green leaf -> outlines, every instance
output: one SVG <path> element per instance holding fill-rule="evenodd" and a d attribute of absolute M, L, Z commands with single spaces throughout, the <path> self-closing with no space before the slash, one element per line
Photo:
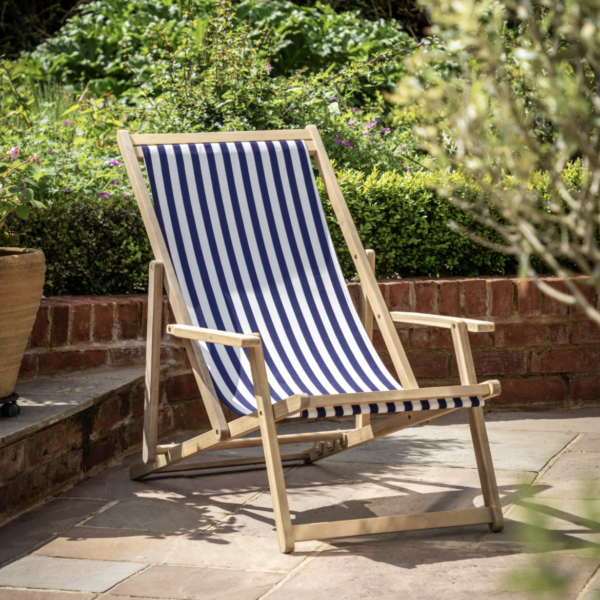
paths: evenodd
<path fill-rule="evenodd" d="M 25 205 L 21 204 L 19 205 L 18 205 L 16 209 L 16 213 L 18 217 L 24 220 L 25 220 L 29 217 L 30 213 L 31 212 L 29 207 Z"/>

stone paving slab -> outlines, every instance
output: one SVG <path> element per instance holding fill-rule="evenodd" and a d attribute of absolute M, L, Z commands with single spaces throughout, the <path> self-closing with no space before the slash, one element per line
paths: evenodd
<path fill-rule="evenodd" d="M 6 586 L 32 588 L 95 592 L 105 592 L 121 581 L 129 577 L 148 565 L 124 561 L 116 562 L 87 560 L 64 558 L 53 558 L 32 555 L 22 558 L 6 566 L 0 570 L 0 586 Z"/>
<path fill-rule="evenodd" d="M 600 453 L 575 453 L 570 452 L 562 454 L 558 459 L 546 472 L 542 477 L 542 481 L 553 481 L 586 482 L 598 481 L 598 477 L 600 473 Z"/>
<path fill-rule="evenodd" d="M 116 528 L 177 534 L 189 534 L 198 533 L 213 525 L 230 513 L 218 507 L 197 503 L 192 504 L 184 502 L 144 499 L 123 501 L 111 507 L 85 522 L 85 527 Z"/>
<path fill-rule="evenodd" d="M 583 436 L 570 450 L 572 452 L 587 452 L 600 453 L 600 433 L 588 433 Z"/>
<path fill-rule="evenodd" d="M 530 557 L 522 554 L 488 554 L 481 551 L 416 547 L 409 545 L 383 543 L 355 544 L 333 544 L 269 596 L 269 600 L 328 600 L 332 598 L 394 600 L 409 598 L 421 600 L 472 600 L 476 598 L 490 598 L 506 600 L 523 600 L 528 597 L 521 591 L 510 586 L 505 580 L 507 573 L 529 566 Z M 560 600 L 575 600 L 579 591 L 597 567 L 593 563 L 574 557 L 555 556 L 548 559 L 553 569 L 572 576 L 572 588 Z"/>
<path fill-rule="evenodd" d="M 202 600 L 208 598 L 228 600 L 257 600 L 283 578 L 284 574 L 223 569 L 215 569 L 163 566 L 154 566 L 128 580 L 111 591 L 112 595 L 119 598 L 126 596 L 133 598 L 145 597 L 162 598 L 169 598 L 175 600 Z"/>
<path fill-rule="evenodd" d="M 293 524 L 429 512 L 478 507 L 483 505 L 478 472 L 472 469 L 431 468 L 414 466 L 392 466 L 377 464 L 336 463 L 332 461 L 323 461 L 293 470 L 285 477 Z M 271 496 L 268 490 L 253 502 L 245 506 L 216 528 L 215 534 L 236 532 L 245 535 L 276 536 Z M 508 504 L 516 500 L 521 486 L 531 483 L 534 476 L 531 472 L 497 471 L 497 479 L 503 502 Z M 475 543 L 489 529 L 485 526 L 462 528 L 462 538 L 455 542 L 460 545 Z M 447 537 L 441 529 L 432 536 L 431 532 L 414 532 L 397 534 L 404 538 L 427 539 L 438 536 Z"/>
<path fill-rule="evenodd" d="M 94 600 L 98 596 L 95 594 L 53 591 L 47 591 L 8 589 L 0 589 L 0 600 Z M 121 598 L 120 600 L 125 600 Z"/>
<path fill-rule="evenodd" d="M 417 464 L 435 467 L 476 468 L 476 461 L 469 428 L 461 426 L 438 426 L 428 425 L 403 430 L 359 447 L 341 453 L 324 460 L 359 463 L 402 464 Z M 505 470 L 528 471 L 539 471 L 555 455 L 577 436 L 574 432 L 556 432 L 549 436 L 543 431 L 523 431 L 514 427 L 509 430 L 492 430 L 488 432 L 495 468 Z M 336 423 L 328 422 L 280 427 L 279 434 L 296 433 L 302 431 L 325 431 L 352 428 L 354 424 L 346 422 Z M 263 453 L 261 447 L 233 450 L 230 455 L 244 457 L 259 456 Z M 282 449 L 282 453 L 294 453 L 306 448 L 308 444 L 291 444 Z M 202 456 L 224 456 L 223 451 L 206 453 Z"/>
<path fill-rule="evenodd" d="M 519 502 L 509 513 L 505 521 L 505 531 L 489 536 L 478 548 L 483 551 L 504 552 L 522 552 L 527 548 L 527 544 L 533 544 L 534 548 L 543 548 L 544 552 L 555 552 L 560 551 L 562 555 L 570 555 L 596 557 L 600 563 L 600 503 L 596 500 L 548 499 L 528 498 Z"/>
<path fill-rule="evenodd" d="M 104 500 L 70 500 L 61 498 L 52 500 L 14 519 L 0 528 L 0 566 L 12 559 L 29 553 L 48 541 L 55 535 L 83 520 L 106 504 Z"/>
<path fill-rule="evenodd" d="M 600 431 L 600 408 L 583 408 L 585 409 L 564 410 L 537 412 L 491 412 L 484 415 L 488 429 L 495 429 L 560 432 L 591 433 L 596 433 Z"/>
<path fill-rule="evenodd" d="M 149 534 L 121 529 L 105 529 L 77 527 L 67 531 L 45 546 L 36 551 L 34 555 L 50 557 L 82 558 L 87 560 L 141 562 L 151 564 L 162 564 L 275 572 L 284 573 L 288 572 L 303 560 L 305 556 L 319 546 L 320 542 L 304 542 L 297 544 L 295 553 L 287 555 L 281 554 L 273 539 L 265 537 L 238 535 L 171 535 Z"/>

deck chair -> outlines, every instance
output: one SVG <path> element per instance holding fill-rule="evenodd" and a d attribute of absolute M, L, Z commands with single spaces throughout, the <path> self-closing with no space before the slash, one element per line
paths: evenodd
<path fill-rule="evenodd" d="M 264 463 L 267 469 L 280 550 L 289 554 L 298 541 L 487 523 L 494 532 L 503 529 L 503 518 L 482 409 L 485 400 L 500 394 L 499 381 L 477 382 L 467 333 L 493 331 L 493 323 L 450 317 L 388 311 L 374 275 L 374 254 L 364 250 L 316 126 L 300 130 L 183 134 L 133 135 L 120 130 L 118 141 L 156 259 L 150 264 L 143 462 L 131 466 L 130 475 L 135 480 L 154 473 Z M 485 506 L 461 510 L 308 524 L 292 524 L 281 461 L 315 462 L 408 427 L 420 424 L 463 407 L 467 409 Z M 169 334 L 183 340 L 212 428 L 180 444 L 158 445 L 159 373 L 163 283 L 177 323 L 166 326 Z M 453 333 L 461 385 L 419 388 L 397 334 L 395 322 L 447 328 Z M 362 284 L 361 317 L 354 308 L 335 253 L 316 186 L 311 158 L 315 161 Z M 317 418 L 355 414 L 355 429 L 277 436 L 276 426 L 291 417 Z M 260 446 L 265 456 L 195 463 L 183 462 L 200 452 Z M 382 334 L 400 383 L 386 369 L 372 343 L 373 320 Z M 312 443 L 300 453 L 280 455 L 280 444 Z M 227 423 L 222 404 L 240 416 Z M 144 161 L 152 195 L 152 203 L 140 164 Z M 260 437 L 242 438 L 260 429 Z"/>

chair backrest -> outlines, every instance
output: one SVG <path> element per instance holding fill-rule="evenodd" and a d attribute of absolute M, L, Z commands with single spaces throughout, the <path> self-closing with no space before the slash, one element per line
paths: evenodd
<path fill-rule="evenodd" d="M 161 230 L 193 325 L 242 333 L 259 332 L 262 338 L 272 398 L 275 402 L 296 393 L 321 394 L 398 389 L 399 385 L 389 374 L 365 333 L 348 292 L 331 239 L 317 189 L 306 143 L 300 140 L 157 145 L 142 146 L 156 212 Z M 246 351 L 212 344 L 200 345 L 220 399 L 233 411 L 244 415 L 257 410 Z"/>

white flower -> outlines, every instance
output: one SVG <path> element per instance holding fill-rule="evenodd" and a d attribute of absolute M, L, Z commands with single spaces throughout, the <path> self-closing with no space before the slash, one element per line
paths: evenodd
<path fill-rule="evenodd" d="M 12 147 L 9 151 L 8 153 L 12 161 L 16 160 L 18 158 L 19 154 L 20 151 L 18 147 Z"/>

